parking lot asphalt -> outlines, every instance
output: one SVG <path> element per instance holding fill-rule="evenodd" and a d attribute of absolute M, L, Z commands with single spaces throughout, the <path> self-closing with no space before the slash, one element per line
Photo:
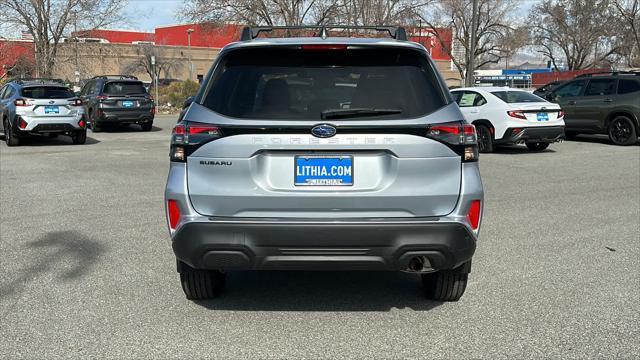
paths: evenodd
<path fill-rule="evenodd" d="M 543 153 L 529 153 L 523 145 L 480 156 L 486 195 L 484 222 L 466 294 L 458 303 L 437 303 L 424 300 L 417 275 L 398 273 L 276 272 L 231 272 L 224 295 L 215 301 L 195 303 L 186 300 L 180 287 L 163 214 L 163 192 L 168 166 L 168 139 L 175 117 L 159 116 L 151 133 L 140 132 L 137 127 L 89 135 L 87 145 L 73 146 L 68 138 L 47 139 L 12 149 L 0 143 L 0 358 L 98 357 L 103 358 L 520 358 L 640 358 L 640 146 L 616 147 L 600 136 L 556 144 Z"/>

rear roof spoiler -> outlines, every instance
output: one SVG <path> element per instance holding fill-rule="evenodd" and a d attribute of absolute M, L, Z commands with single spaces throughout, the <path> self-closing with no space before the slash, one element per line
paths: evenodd
<path fill-rule="evenodd" d="M 276 30 L 319 30 L 318 36 L 324 38 L 328 37 L 327 29 L 333 30 L 335 29 L 346 30 L 348 34 L 351 30 L 374 30 L 380 32 L 387 32 L 393 39 L 407 41 L 407 36 L 406 31 L 403 27 L 387 26 L 359 26 L 337 25 L 317 25 L 313 26 L 309 26 L 280 26 L 258 27 L 244 27 L 242 31 L 241 41 L 249 41 L 258 37 L 261 32 L 270 32 Z"/>

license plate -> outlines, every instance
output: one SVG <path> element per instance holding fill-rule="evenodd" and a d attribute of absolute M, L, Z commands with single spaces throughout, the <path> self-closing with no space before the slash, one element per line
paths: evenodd
<path fill-rule="evenodd" d="M 44 109 L 45 114 L 59 114 L 59 110 L 58 106 L 45 106 Z"/>
<path fill-rule="evenodd" d="M 537 113 L 537 120 L 540 121 L 549 121 L 549 117 L 548 113 Z"/>
<path fill-rule="evenodd" d="M 122 106 L 125 107 L 133 107 L 134 105 L 134 101 L 122 101 Z"/>
<path fill-rule="evenodd" d="M 297 186 L 348 186 L 353 185 L 353 156 L 296 156 L 294 170 L 294 184 Z"/>

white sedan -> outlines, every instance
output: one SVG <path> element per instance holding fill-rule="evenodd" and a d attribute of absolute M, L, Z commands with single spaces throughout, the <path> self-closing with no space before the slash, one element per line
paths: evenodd
<path fill-rule="evenodd" d="M 450 91 L 458 104 L 466 119 L 476 127 L 480 152 L 492 152 L 497 144 L 516 144 L 525 143 L 528 148 L 533 151 L 541 151 L 547 148 L 550 143 L 557 142 L 564 138 L 564 114 L 560 107 L 526 91 L 501 87 L 473 87 L 471 88 L 461 88 Z"/>

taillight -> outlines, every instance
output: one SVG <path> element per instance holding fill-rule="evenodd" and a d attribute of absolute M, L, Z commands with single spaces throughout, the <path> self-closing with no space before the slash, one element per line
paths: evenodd
<path fill-rule="evenodd" d="M 103 95 L 100 95 L 96 96 L 96 99 L 101 101 L 104 100 L 108 99 L 108 96 Z"/>
<path fill-rule="evenodd" d="M 454 122 L 452 123 L 434 124 L 427 128 L 427 132 L 426 136 L 430 138 L 444 143 L 461 156 L 463 162 L 470 162 L 477 161 L 479 156 L 478 151 L 476 130 L 474 125 L 469 124 L 462 122 Z"/>
<path fill-rule="evenodd" d="M 16 99 L 14 102 L 15 106 L 29 106 L 30 104 L 24 99 Z"/>
<path fill-rule="evenodd" d="M 174 128 L 172 132 L 170 155 L 171 161 L 184 162 L 186 161 L 186 157 L 192 153 L 201 146 L 222 136 L 221 130 L 218 126 L 202 123 L 184 121 L 177 124 Z"/>
<path fill-rule="evenodd" d="M 564 116 L 564 111 L 560 110 L 559 112 L 558 110 L 558 114 L 557 118 L 559 119 L 562 119 Z"/>
<path fill-rule="evenodd" d="M 156 107 L 154 106 L 152 106 L 151 110 L 151 114 L 154 115 L 156 114 Z"/>
<path fill-rule="evenodd" d="M 510 117 L 524 120 L 528 120 L 527 119 L 523 111 L 517 110 L 519 111 L 507 111 L 508 116 L 510 116 Z"/>
<path fill-rule="evenodd" d="M 481 211 L 481 201 L 479 200 L 473 200 L 471 203 L 468 214 L 467 215 L 467 219 L 469 222 L 473 230 L 477 230 L 479 226 Z"/>
<path fill-rule="evenodd" d="M 167 202 L 167 208 L 169 224 L 171 230 L 175 230 L 180 220 L 181 213 L 180 210 L 179 206 L 176 200 L 170 199 Z"/>
<path fill-rule="evenodd" d="M 71 104 L 74 106 L 82 106 L 83 103 L 81 99 L 75 99 L 71 101 Z"/>
<path fill-rule="evenodd" d="M 22 118 L 20 117 L 18 122 L 18 126 L 19 128 L 24 130 L 25 128 L 26 130 L 27 125 L 28 125 L 26 121 Z"/>

